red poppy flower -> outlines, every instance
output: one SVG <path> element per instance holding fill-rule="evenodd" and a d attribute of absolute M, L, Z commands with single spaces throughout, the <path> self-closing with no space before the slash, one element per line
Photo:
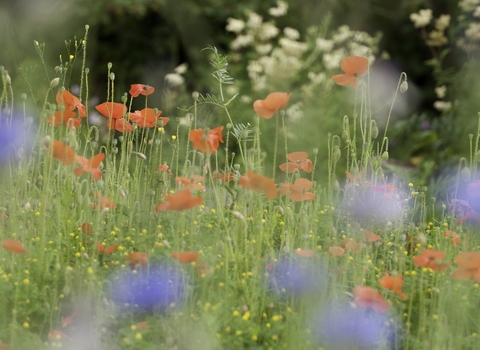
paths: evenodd
<path fill-rule="evenodd" d="M 93 202 L 89 204 L 94 208 L 98 207 L 97 206 L 101 209 L 107 209 L 105 208 L 112 209 L 116 208 L 116 203 L 112 200 L 106 197 L 103 197 L 101 196 L 97 193 L 95 193 L 95 197 L 97 198 L 97 202 Z"/>
<path fill-rule="evenodd" d="M 137 97 L 141 94 L 142 95 L 147 96 L 151 94 L 155 91 L 154 87 L 148 85 L 142 84 L 132 84 L 130 89 L 129 92 L 132 97 Z"/>
<path fill-rule="evenodd" d="M 70 315 L 66 317 L 61 320 L 62 326 L 63 327 L 67 327 L 69 325 L 73 324 L 75 322 L 77 315 L 78 310 L 74 310 L 74 312 Z"/>
<path fill-rule="evenodd" d="M 46 119 L 47 123 L 48 123 L 56 127 L 62 124 L 66 124 L 68 128 L 73 129 L 77 129 L 81 122 L 81 118 L 75 118 L 76 114 L 75 112 L 67 110 L 62 110 L 64 111 L 55 111 L 53 117 L 49 117 Z"/>
<path fill-rule="evenodd" d="M 367 242 L 371 242 L 372 243 L 376 242 L 381 239 L 381 236 L 377 235 L 372 232 L 365 230 L 364 230 L 363 234 Z"/>
<path fill-rule="evenodd" d="M 141 321 L 143 322 L 138 322 L 135 326 L 136 330 L 142 331 L 143 330 L 149 330 L 150 328 L 147 322 L 148 321 Z"/>
<path fill-rule="evenodd" d="M 168 165 L 167 164 L 163 164 L 158 167 L 157 172 L 165 171 L 169 173 L 167 174 L 173 175 L 173 174 Z"/>
<path fill-rule="evenodd" d="M 313 165 L 312 161 L 308 158 L 308 154 L 305 152 L 293 152 L 286 155 L 289 162 L 279 165 L 279 168 L 283 171 L 289 173 L 293 173 L 296 169 L 300 169 L 305 171 L 311 173 L 313 169 Z"/>
<path fill-rule="evenodd" d="M 361 252 L 360 251 L 360 250 L 366 247 L 365 243 L 359 243 L 356 239 L 352 238 L 349 239 L 341 243 L 340 246 L 341 247 L 350 251 L 352 251 L 355 253 Z"/>
<path fill-rule="evenodd" d="M 106 117 L 106 118 L 119 119 L 123 117 L 126 113 L 127 109 L 125 105 L 121 103 L 107 102 L 103 102 L 105 103 L 100 104 L 95 107 L 99 113 Z"/>
<path fill-rule="evenodd" d="M 178 211 L 187 210 L 200 205 L 203 203 L 202 197 L 192 197 L 191 191 L 188 189 L 184 189 L 179 191 L 173 195 L 165 195 L 167 202 L 161 204 L 156 206 L 155 209 L 157 211 L 162 211 L 166 210 L 171 211 Z"/>
<path fill-rule="evenodd" d="M 68 165 L 72 164 L 75 158 L 75 152 L 73 149 L 62 142 L 55 140 L 51 140 L 52 142 L 50 147 L 48 144 L 51 141 L 44 141 L 44 142 L 51 150 L 53 158 L 55 158 L 61 161 L 64 165 Z"/>
<path fill-rule="evenodd" d="M 280 186 L 280 192 L 282 195 L 289 194 L 289 198 L 294 201 L 311 201 L 315 199 L 315 194 L 307 191 L 312 188 L 313 184 L 310 180 L 302 178 L 298 178 L 293 185 L 292 183 L 286 182 Z"/>
<path fill-rule="evenodd" d="M 169 118 L 164 117 L 160 117 L 162 110 L 156 110 L 152 108 L 145 108 L 134 113 L 129 113 L 129 119 L 133 122 L 137 124 L 141 128 L 149 128 L 156 127 L 158 120 L 162 120 L 162 126 L 164 126 L 169 122 Z"/>
<path fill-rule="evenodd" d="M 110 245 L 109 247 L 105 249 L 105 246 L 101 244 L 98 242 L 96 242 L 96 246 L 97 250 L 100 254 L 110 255 L 111 254 L 117 249 L 119 245 L 117 244 Z"/>
<path fill-rule="evenodd" d="M 91 234 L 92 230 L 92 225 L 89 223 L 82 223 L 80 226 L 81 229 L 84 234 L 88 236 Z"/>
<path fill-rule="evenodd" d="M 143 267 L 144 268 L 148 266 L 148 257 L 147 253 L 143 252 L 135 252 L 129 254 L 125 256 L 127 264 L 132 268 L 130 269 L 135 269 L 139 267 Z"/>
<path fill-rule="evenodd" d="M 196 175 L 194 174 L 189 177 L 191 178 L 177 177 L 175 178 L 175 182 L 176 186 L 183 185 L 185 189 L 203 191 L 205 190 L 205 186 L 201 185 L 200 182 L 204 180 L 203 176 Z"/>
<path fill-rule="evenodd" d="M 370 287 L 364 287 L 358 286 L 353 289 L 353 294 L 355 297 L 354 302 L 360 306 L 372 308 L 375 312 L 379 313 L 383 313 L 387 311 L 390 305 L 379 292 L 374 289 Z"/>
<path fill-rule="evenodd" d="M 476 282 L 480 282 L 480 252 L 473 251 L 471 252 L 463 252 L 458 254 L 455 258 L 455 262 L 459 268 L 452 273 L 452 278 L 456 279 L 460 279 L 467 280 L 473 278 Z"/>
<path fill-rule="evenodd" d="M 213 174 L 213 180 L 215 180 L 219 179 L 226 182 L 234 181 L 235 179 L 236 173 L 234 172 L 220 173 L 216 171 L 214 171 Z"/>
<path fill-rule="evenodd" d="M 290 94 L 283 92 L 273 92 L 268 95 L 265 100 L 256 100 L 253 105 L 254 110 L 258 116 L 264 119 L 270 119 L 276 111 L 284 109 L 289 100 L 291 93 Z"/>
<path fill-rule="evenodd" d="M 116 130 L 123 133 L 133 132 L 133 127 L 127 120 L 123 118 L 118 118 L 120 119 L 109 119 L 107 122 L 107 127 L 111 130 Z"/>
<path fill-rule="evenodd" d="M 223 126 L 221 126 L 214 129 L 212 129 L 207 132 L 206 130 L 200 129 L 191 130 L 189 138 L 193 143 L 193 147 L 200 150 L 202 152 L 209 153 L 207 152 L 215 153 L 219 146 L 219 142 L 224 143 L 222 136 Z"/>
<path fill-rule="evenodd" d="M 272 199 L 277 196 L 277 192 L 274 180 L 270 178 L 265 177 L 251 171 L 247 171 L 247 177 L 241 176 L 239 179 L 239 183 L 244 189 L 249 188 L 258 193 L 265 193 L 267 198 Z"/>
<path fill-rule="evenodd" d="M 171 255 L 172 257 L 182 263 L 188 264 L 189 263 L 195 262 L 197 265 L 199 262 L 199 254 L 195 252 L 172 252 Z"/>
<path fill-rule="evenodd" d="M 57 92 L 56 99 L 56 101 L 58 105 L 63 105 L 72 111 L 76 108 L 80 117 L 85 117 L 87 116 L 85 107 L 81 102 L 78 97 L 75 96 L 68 91 L 64 89 L 62 89 Z"/>
<path fill-rule="evenodd" d="M 383 287 L 390 290 L 394 292 L 403 299 L 406 300 L 408 299 L 408 296 L 401 291 L 401 290 L 403 286 L 403 281 L 404 281 L 402 276 L 385 276 L 379 280 L 379 284 Z"/>
<path fill-rule="evenodd" d="M 450 237 L 450 241 L 452 245 L 456 246 L 460 245 L 460 237 L 457 233 L 450 230 L 446 230 L 444 233 L 445 238 L 446 237 Z"/>
<path fill-rule="evenodd" d="M 27 251 L 26 247 L 25 249 L 21 242 L 14 240 L 7 239 L 2 241 L 2 246 L 4 249 L 13 253 L 19 254 L 26 253 Z"/>
<path fill-rule="evenodd" d="M 98 180 L 102 178 L 102 173 L 98 167 L 105 157 L 105 153 L 101 153 L 96 155 L 90 159 L 84 158 L 86 157 L 75 155 L 75 161 L 81 166 L 74 169 L 74 173 L 78 178 L 85 173 L 89 172 L 94 180 Z"/>
<path fill-rule="evenodd" d="M 55 329 L 51 332 L 49 332 L 48 336 L 49 338 L 54 340 L 63 339 L 68 339 L 71 337 L 69 336 L 63 332 L 59 330 Z"/>
<path fill-rule="evenodd" d="M 332 256 L 340 256 L 344 255 L 345 251 L 342 247 L 338 246 L 333 246 L 329 248 L 329 255 Z"/>
<path fill-rule="evenodd" d="M 430 268 L 434 271 L 439 272 L 437 271 L 442 271 L 447 268 L 451 264 L 443 262 L 446 256 L 445 252 L 429 249 L 424 249 L 419 256 L 415 256 L 413 259 L 413 263 L 418 267 L 426 267 Z"/>
<path fill-rule="evenodd" d="M 368 61 L 366 58 L 359 56 L 349 56 L 351 57 L 344 58 L 341 62 L 341 67 L 345 74 L 341 74 L 332 76 L 332 79 L 339 85 L 352 85 L 356 90 L 357 86 L 357 78 L 364 74 L 368 71 Z"/>
<path fill-rule="evenodd" d="M 301 257 L 306 258 L 310 258 L 314 256 L 315 255 L 315 251 L 311 249 L 298 249 L 300 250 L 295 250 L 295 254 Z"/>

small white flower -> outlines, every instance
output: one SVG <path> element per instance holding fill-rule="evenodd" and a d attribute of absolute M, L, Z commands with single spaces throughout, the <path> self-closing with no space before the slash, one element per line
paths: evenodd
<path fill-rule="evenodd" d="M 248 16 L 250 16 L 249 17 L 246 24 L 247 26 L 248 27 L 252 29 L 258 29 L 261 25 L 263 21 L 261 16 L 253 12 L 250 12 Z"/>
<path fill-rule="evenodd" d="M 259 44 L 261 45 L 257 45 L 256 48 L 257 53 L 262 56 L 267 55 L 272 49 L 272 45 L 270 44 Z"/>
<path fill-rule="evenodd" d="M 240 35 L 235 38 L 232 42 L 231 44 L 231 48 L 234 50 L 237 50 L 247 46 L 253 41 L 253 36 L 250 34 L 246 34 L 248 35 Z"/>
<path fill-rule="evenodd" d="M 262 40 L 266 41 L 271 39 L 275 37 L 279 34 L 279 29 L 272 23 L 267 22 L 262 24 L 260 33 L 259 34 L 259 38 Z"/>
<path fill-rule="evenodd" d="M 170 73 L 166 75 L 165 76 L 165 80 L 170 86 L 175 87 L 181 86 L 184 82 L 184 78 L 180 75 L 176 73 Z"/>
<path fill-rule="evenodd" d="M 447 87 L 445 85 L 441 85 L 443 86 L 437 87 L 435 88 L 435 92 L 436 94 L 438 99 L 444 98 L 447 90 Z"/>
<path fill-rule="evenodd" d="M 452 105 L 451 102 L 442 101 L 438 100 L 440 101 L 435 101 L 433 105 L 435 109 L 436 109 L 441 112 L 447 111 L 450 110 Z"/>
<path fill-rule="evenodd" d="M 469 39 L 475 41 L 480 40 L 480 23 L 470 23 L 468 28 L 469 29 L 465 30 L 465 36 Z"/>
<path fill-rule="evenodd" d="M 183 63 L 181 64 L 174 69 L 174 72 L 177 74 L 182 74 L 186 73 L 188 67 L 188 63 Z"/>
<path fill-rule="evenodd" d="M 287 38 L 280 38 L 279 42 L 282 48 L 287 54 L 298 57 L 302 55 L 308 48 L 307 44 L 302 42 L 298 42 Z"/>
<path fill-rule="evenodd" d="M 410 14 L 410 20 L 415 24 L 413 25 L 417 28 L 421 28 L 427 26 L 430 22 L 432 18 L 432 10 L 430 9 L 423 9 L 418 12 L 420 13 L 414 13 Z"/>
<path fill-rule="evenodd" d="M 269 14 L 274 17 L 280 17 L 286 15 L 286 14 L 288 10 L 288 4 L 284 1 L 277 1 L 277 7 L 270 8 L 269 10 Z"/>
<path fill-rule="evenodd" d="M 435 24 L 435 28 L 440 31 L 443 31 L 449 26 L 451 17 L 448 15 L 443 14 L 436 20 Z"/>
<path fill-rule="evenodd" d="M 334 45 L 334 43 L 332 40 L 328 40 L 321 38 L 317 38 L 316 40 L 316 44 L 318 48 L 322 51 L 328 52 L 332 50 Z"/>
<path fill-rule="evenodd" d="M 245 27 L 245 22 L 241 20 L 233 18 L 228 18 L 227 21 L 228 23 L 226 27 L 226 30 L 230 32 L 237 33 L 237 34 L 241 32 Z"/>
<path fill-rule="evenodd" d="M 480 18 L 480 6 L 477 6 L 474 11 L 473 14 L 473 16 L 478 18 L 479 16 Z"/>
<path fill-rule="evenodd" d="M 338 50 L 331 53 L 326 53 L 323 57 L 323 62 L 325 67 L 329 70 L 333 69 L 337 69 L 340 65 L 341 61 L 344 57 L 342 56 L 344 56 L 341 51 Z"/>
<path fill-rule="evenodd" d="M 298 40 L 300 36 L 300 33 L 296 29 L 289 27 L 285 27 L 284 30 L 284 34 L 286 38 L 293 40 Z"/>
<path fill-rule="evenodd" d="M 463 0 L 459 2 L 459 7 L 465 12 L 470 12 L 474 10 L 479 4 L 480 6 L 480 0 Z"/>

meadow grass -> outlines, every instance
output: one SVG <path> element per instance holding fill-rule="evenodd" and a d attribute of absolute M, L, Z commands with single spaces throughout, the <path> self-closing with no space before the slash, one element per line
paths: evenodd
<path fill-rule="evenodd" d="M 7 71 L 2 69 L 1 122 L 3 152 L 0 251 L 0 349 L 475 349 L 480 326 L 476 316 L 479 303 L 480 264 L 476 255 L 457 255 L 479 249 L 474 223 L 479 192 L 476 176 L 478 142 L 473 145 L 469 163 L 461 161 L 457 178 L 469 184 L 469 202 L 440 203 L 428 197 L 425 189 L 383 173 L 382 163 L 388 159 L 388 130 L 381 136 L 371 113 L 368 72 L 357 85 L 354 111 L 345 110 L 342 135 L 331 135 L 317 145 L 328 149 L 328 159 L 317 160 L 317 150 L 289 149 L 287 140 L 288 116 L 280 110 L 288 101 L 287 94 L 275 95 L 275 103 L 258 101 L 250 125 L 235 124 L 235 112 L 223 88 L 232 81 L 228 74 L 226 57 L 210 47 L 215 93 L 202 95 L 194 93 L 187 126 L 182 128 L 178 120 L 159 119 L 161 115 L 148 104 L 149 87 L 139 86 L 115 101 L 115 76 L 109 63 L 106 104 L 96 106 L 112 129 L 91 125 L 88 116 L 96 109 L 88 104 L 88 72 L 83 59 L 78 97 L 64 92 L 73 60 L 63 64 L 45 91 L 45 97 L 33 120 L 27 112 L 28 96 L 16 97 Z M 198 106 L 206 104 L 221 110 L 223 118 L 207 129 L 198 129 Z M 262 136 L 262 129 L 270 122 L 277 131 L 272 139 Z M 401 74 L 395 95 L 408 89 L 406 74 Z M 133 99 L 145 100 L 145 109 L 138 113 L 131 109 Z M 274 154 L 265 154 L 261 145 L 274 143 Z M 337 166 L 347 169 L 347 175 L 338 177 Z M 259 118 L 270 107 L 271 119 Z M 237 146 L 236 157 L 228 151 Z"/>

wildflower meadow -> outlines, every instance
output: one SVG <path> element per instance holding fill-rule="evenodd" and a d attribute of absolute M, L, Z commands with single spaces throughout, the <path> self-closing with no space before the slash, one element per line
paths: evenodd
<path fill-rule="evenodd" d="M 67 53 L 59 53 L 59 63 L 46 60 L 49 45 L 31 38 L 36 55 L 37 70 L 22 69 L 17 78 L 25 80 L 26 91 L 17 91 L 8 66 L 1 66 L 0 107 L 0 349 L 70 349 L 74 350 L 161 349 L 406 349 L 479 349 L 480 339 L 480 235 L 480 178 L 478 174 L 480 123 L 467 130 L 468 136 L 456 140 L 467 151 L 457 157 L 448 178 L 426 180 L 434 172 L 426 156 L 417 161 L 424 165 L 422 174 L 409 172 L 391 162 L 391 154 L 423 143 L 425 135 L 412 133 L 405 143 L 391 143 L 397 107 L 411 91 L 408 68 L 396 74 L 394 84 L 383 86 L 372 66 L 385 55 L 379 48 L 380 35 L 374 36 L 345 27 L 311 26 L 302 42 L 296 28 L 281 29 L 253 12 L 242 18 L 229 18 L 224 29 L 233 35 L 228 53 L 213 44 L 201 50 L 201 58 L 209 63 L 208 80 L 196 91 L 196 81 L 188 81 L 187 65 L 180 65 L 158 85 L 131 80 L 128 91 L 119 90 L 117 83 L 123 72 L 114 63 L 88 67 L 90 26 L 81 35 L 67 42 Z M 448 72 L 442 68 L 450 15 L 434 18 L 427 8 L 410 16 L 412 30 L 419 30 L 434 57 L 437 100 L 434 107 L 447 119 L 461 103 L 448 97 Z M 459 48 L 468 52 L 472 63 L 477 43 L 470 35 L 475 27 L 458 29 Z M 274 20 L 289 11 L 285 2 L 280 1 L 268 11 Z M 92 94 L 91 74 L 104 76 L 102 94 Z M 461 11 L 476 18 L 480 8 L 462 1 Z M 439 135 L 457 132 L 432 125 Z M 378 113 L 379 93 L 382 99 L 387 105 Z"/>

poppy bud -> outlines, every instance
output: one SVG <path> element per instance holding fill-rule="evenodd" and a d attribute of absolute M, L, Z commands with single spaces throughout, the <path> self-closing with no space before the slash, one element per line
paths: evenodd
<path fill-rule="evenodd" d="M 276 206 L 275 208 L 279 214 L 283 216 L 284 215 L 284 211 L 283 207 L 280 206 Z"/>
<path fill-rule="evenodd" d="M 389 159 L 389 155 L 388 151 L 384 151 L 381 157 L 383 161 L 385 161 Z"/>
<path fill-rule="evenodd" d="M 128 102 L 127 101 L 127 93 L 123 93 L 125 94 L 121 97 L 121 102 L 124 103 Z"/>
<path fill-rule="evenodd" d="M 136 154 L 137 157 L 141 159 L 146 160 L 147 158 L 143 153 L 137 152 L 131 152 L 135 154 Z"/>
<path fill-rule="evenodd" d="M 195 90 L 192 94 L 192 98 L 195 100 L 197 100 L 199 97 L 199 93 L 196 91 Z"/>
<path fill-rule="evenodd" d="M 460 174 L 462 181 L 464 181 L 466 182 L 470 180 L 471 173 L 469 168 L 467 167 L 463 167 Z"/>
<path fill-rule="evenodd" d="M 110 80 L 113 81 L 115 80 L 115 73 L 111 72 L 109 76 Z"/>
<path fill-rule="evenodd" d="M 118 152 L 118 148 L 116 147 L 112 147 L 112 152 L 113 154 L 117 154 Z"/>
<path fill-rule="evenodd" d="M 341 136 L 344 141 L 348 140 L 349 136 L 348 132 L 347 130 L 343 130 L 342 133 L 342 135 Z"/>
<path fill-rule="evenodd" d="M 400 91 L 401 93 L 405 93 L 408 89 L 408 83 L 407 81 L 403 81 L 400 86 Z"/>
<path fill-rule="evenodd" d="M 31 210 L 31 205 L 28 201 L 26 204 L 25 202 L 24 209 L 24 210 L 28 212 L 29 211 Z"/>
<path fill-rule="evenodd" d="M 335 163 L 339 160 L 341 156 L 341 152 L 338 146 L 334 146 L 333 152 L 332 154 L 333 162 Z"/>
<path fill-rule="evenodd" d="M 85 75 L 88 75 L 89 73 L 89 68 L 85 68 Z"/>
<path fill-rule="evenodd" d="M 238 171 L 240 168 L 240 164 L 236 163 L 235 165 L 234 163 L 234 169 Z"/>
<path fill-rule="evenodd" d="M 109 71 L 112 67 L 114 65 L 110 62 L 108 62 L 107 67 Z"/>
<path fill-rule="evenodd" d="M 239 220 L 244 221 L 245 221 L 245 218 L 240 212 L 236 211 L 232 211 L 232 213 L 233 217 L 234 217 Z"/>
<path fill-rule="evenodd" d="M 315 155 L 319 154 L 318 153 L 318 148 L 313 148 L 312 153 Z"/>
<path fill-rule="evenodd" d="M 27 98 L 27 94 L 26 93 L 22 93 L 21 96 L 21 98 L 24 102 Z"/>
<path fill-rule="evenodd" d="M 50 83 L 50 88 L 52 88 L 52 89 L 56 87 L 56 85 L 57 87 L 60 81 L 60 80 L 57 76 L 57 78 L 52 79 Z"/>
<path fill-rule="evenodd" d="M 343 127 L 344 129 L 348 129 L 349 127 L 349 118 L 346 114 L 343 119 Z"/>
<path fill-rule="evenodd" d="M 9 73 L 5 74 L 5 80 L 7 85 L 11 85 L 11 77 L 7 74 Z"/>

